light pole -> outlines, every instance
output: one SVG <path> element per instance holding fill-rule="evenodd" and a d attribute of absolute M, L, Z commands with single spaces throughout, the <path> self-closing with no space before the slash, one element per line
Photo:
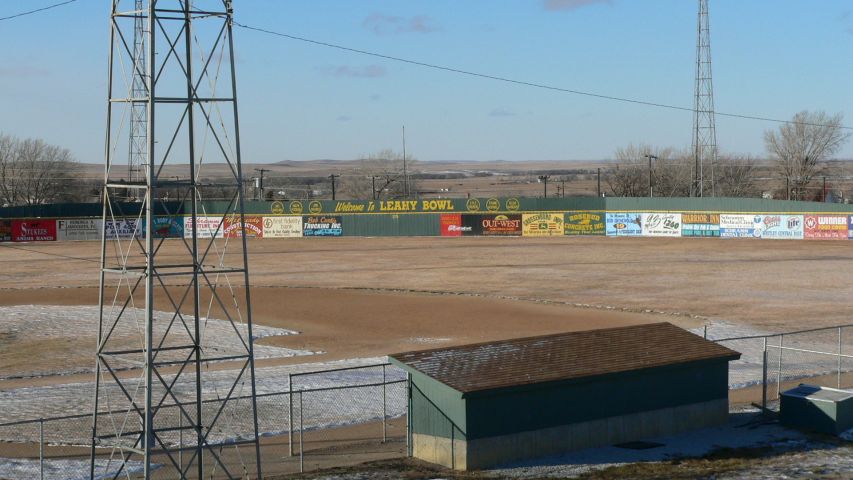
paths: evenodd
<path fill-rule="evenodd" d="M 329 177 L 331 180 L 331 186 L 332 200 L 335 201 L 336 199 L 336 178 L 340 177 L 340 175 L 332 174 L 330 174 Z"/>
<path fill-rule="evenodd" d="M 657 156 L 649 154 L 644 155 L 648 160 L 649 184 L 649 198 L 653 198 L 653 179 L 652 160 L 658 160 Z"/>
<path fill-rule="evenodd" d="M 544 185 L 544 198 L 547 198 L 547 184 L 548 180 L 550 177 L 550 175 L 539 175 L 538 178 Z"/>

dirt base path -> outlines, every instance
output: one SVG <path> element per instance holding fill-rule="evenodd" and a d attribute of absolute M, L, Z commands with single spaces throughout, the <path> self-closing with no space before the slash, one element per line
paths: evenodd
<path fill-rule="evenodd" d="M 258 324 L 300 331 L 300 335 L 264 338 L 258 343 L 288 348 L 324 352 L 319 355 L 259 360 L 258 367 L 383 355 L 410 350 L 499 339 L 660 321 L 659 316 L 575 307 L 564 305 L 471 296 L 458 296 L 310 288 L 260 287 L 252 290 L 255 320 Z M 28 370 L 48 370 L 60 360 L 65 367 L 84 368 L 92 365 L 93 339 L 76 337 L 76 341 L 69 338 L 33 345 L 22 336 L 13 341 L 0 341 L 0 364 L 7 366 L 25 365 Z M 90 305 L 97 296 L 97 290 L 92 288 L 0 290 L 0 305 Z M 44 383 L 47 379 L 23 379 L 0 382 L 0 387 L 9 387 L 11 383 L 31 385 Z M 698 325 L 696 319 L 676 317 L 669 319 L 686 327 Z M 89 375 L 62 376 L 62 383 L 88 379 Z M 9 376 L 15 373 L 0 366 L 0 375 Z"/>

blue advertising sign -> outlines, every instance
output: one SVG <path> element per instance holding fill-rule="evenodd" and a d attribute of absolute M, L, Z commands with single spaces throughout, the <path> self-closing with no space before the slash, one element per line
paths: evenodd
<path fill-rule="evenodd" d="M 342 236 L 342 219 L 338 216 L 308 216 L 303 218 L 303 236 Z"/>
<path fill-rule="evenodd" d="M 606 221 L 605 230 L 607 236 L 641 236 L 643 232 L 642 225 L 642 214 L 638 213 L 606 213 L 605 217 Z"/>
<path fill-rule="evenodd" d="M 153 225 L 154 238 L 182 238 L 184 235 L 184 217 L 160 216 L 155 216 L 152 221 Z M 145 222 L 142 222 L 142 226 L 143 238 L 145 235 L 145 231 L 146 227 Z"/>
<path fill-rule="evenodd" d="M 848 237 L 849 239 L 853 239 L 853 215 L 849 215 L 851 216 L 848 216 Z"/>

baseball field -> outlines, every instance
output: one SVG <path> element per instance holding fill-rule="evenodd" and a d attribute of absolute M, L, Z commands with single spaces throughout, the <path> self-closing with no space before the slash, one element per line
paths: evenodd
<path fill-rule="evenodd" d="M 715 329 L 740 326 L 765 332 L 786 331 L 846 323 L 853 312 L 848 296 L 852 258 L 846 242 L 694 239 L 596 238 L 387 238 L 263 239 L 248 242 L 255 324 L 300 332 L 261 339 L 259 344 L 316 352 L 312 362 L 381 355 L 416 348 L 666 320 L 689 329 L 707 324 L 716 338 L 722 336 Z M 76 306 L 97 305 L 99 242 L 0 245 L 0 264 L 4 279 L 0 295 L 0 306 L 49 305 Z M 31 371 L 45 372 L 93 365 L 94 337 L 46 334 L 37 323 L 28 323 L 30 330 L 0 331 L 0 388 L 23 382 L 68 381 L 70 377 L 17 379 Z M 166 244 L 160 255 L 168 256 L 171 248 L 182 248 L 177 241 Z M 300 362 L 299 355 L 260 364 Z M 96 317 L 76 320 L 97 323 Z"/>
<path fill-rule="evenodd" d="M 849 323 L 853 307 L 848 301 L 851 265 L 848 242 L 732 239 L 568 237 L 538 239 L 525 237 L 339 238 L 249 239 L 249 255 L 254 321 L 260 330 L 258 348 L 259 381 L 267 392 L 287 389 L 285 384 L 275 385 L 277 377 L 263 373 L 307 363 L 364 362 L 401 351 L 556 332 L 665 321 L 717 338 L 758 333 L 781 332 Z M 0 307 L 0 397 L 7 421 L 84 412 L 93 376 L 98 294 L 99 242 L 0 244 L 0 269 L 3 273 Z M 183 243 L 169 239 L 159 251 L 161 258 L 179 254 Z"/>

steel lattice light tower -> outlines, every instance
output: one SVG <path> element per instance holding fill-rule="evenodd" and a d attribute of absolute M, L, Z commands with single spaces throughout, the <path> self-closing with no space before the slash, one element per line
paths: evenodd
<path fill-rule="evenodd" d="M 261 478 L 253 344 L 243 198 L 231 0 L 112 0 L 103 205 L 103 230 L 100 281 L 100 305 L 93 420 L 91 478 L 102 478 L 252 478 Z M 206 202 L 200 173 L 207 162 L 227 165 L 228 179 L 217 186 L 219 192 L 229 192 L 226 201 Z M 120 182 L 126 170 L 117 153 L 129 151 L 141 156 L 138 181 Z M 144 119 L 145 135 L 136 130 Z M 142 202 L 122 202 L 130 196 Z M 145 145 L 132 145 L 141 138 Z"/>
<path fill-rule="evenodd" d="M 140 102 L 131 104 L 130 113 L 128 173 L 128 182 L 144 182 L 145 177 L 141 167 L 146 163 L 147 129 L 147 107 L 145 103 Z M 144 98 L 146 93 L 146 82 L 145 17 L 139 15 L 134 19 L 133 52 L 131 68 L 132 81 L 131 98 Z M 145 0 L 135 0 L 135 11 L 142 12 L 145 7 Z"/>
<path fill-rule="evenodd" d="M 715 169 L 717 157 L 717 149 L 712 75 L 708 0 L 699 0 L 699 8 L 697 26 L 697 47 L 693 130 L 692 149 L 695 162 L 693 184 L 691 190 L 692 196 L 703 197 L 705 188 L 704 166 L 709 163 L 711 167 L 711 179 L 712 195 L 715 195 Z"/>

